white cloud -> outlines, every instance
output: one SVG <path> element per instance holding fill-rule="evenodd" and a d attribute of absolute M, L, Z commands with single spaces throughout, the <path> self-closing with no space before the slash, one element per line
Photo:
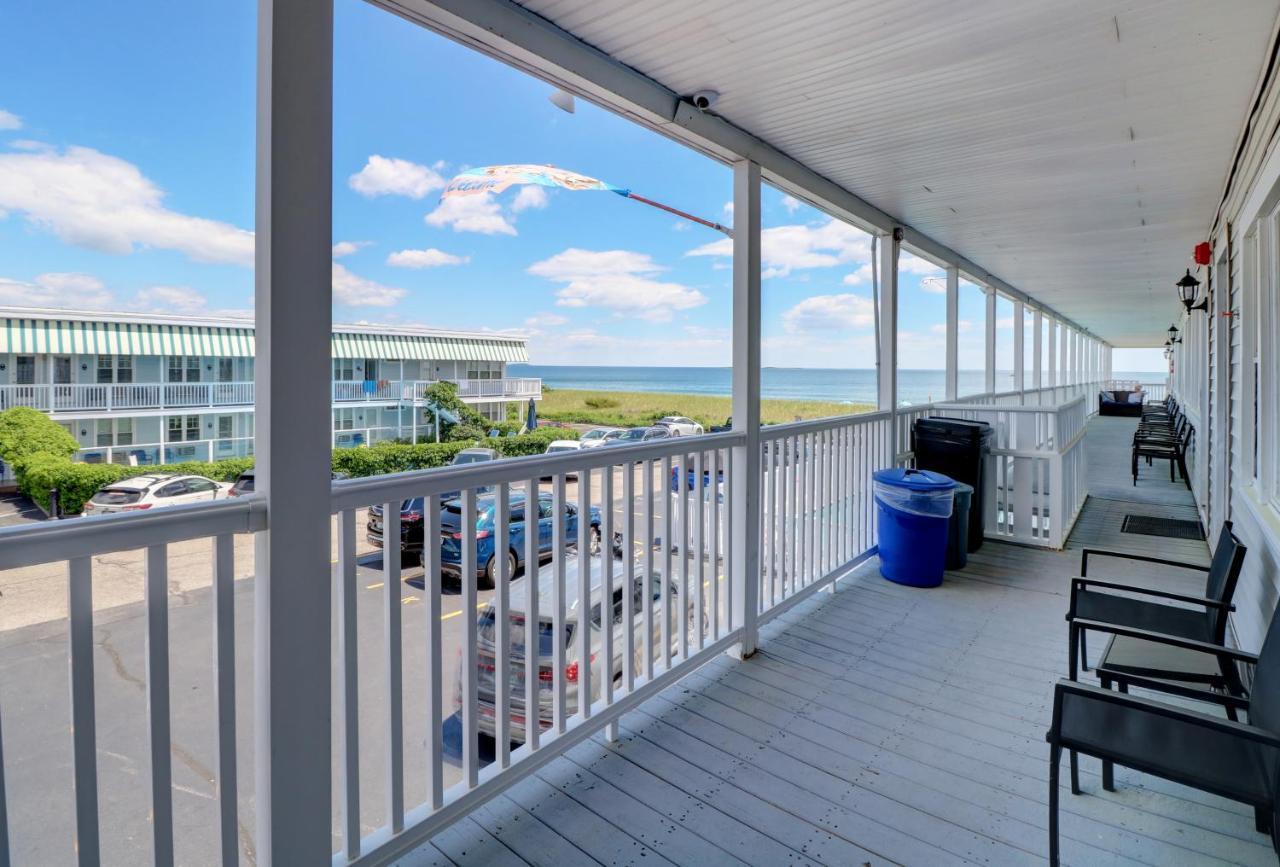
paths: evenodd
<path fill-rule="evenodd" d="M 409 249 L 393 252 L 387 258 L 386 263 L 392 266 L 419 269 L 451 265 L 465 264 L 470 261 L 470 257 L 450 254 L 435 248 Z"/>
<path fill-rule="evenodd" d="M 207 307 L 207 299 L 199 292 L 189 287 L 175 286 L 154 286 L 138 291 L 135 301 L 137 306 L 165 313 L 194 314 L 204 312 Z"/>
<path fill-rule="evenodd" d="M 1012 316 L 1007 318 L 997 318 L 996 323 L 997 329 L 1006 330 L 1013 330 L 1014 320 Z"/>
<path fill-rule="evenodd" d="M 684 220 L 680 220 L 673 223 L 672 227 L 674 231 L 681 232 L 689 231 L 691 227 L 690 223 Z"/>
<path fill-rule="evenodd" d="M 926 276 L 944 274 L 944 269 L 926 260 L 909 253 L 904 252 L 899 256 L 898 269 L 899 273 Z M 945 283 L 943 289 L 945 292 Z"/>
<path fill-rule="evenodd" d="M 850 293 L 813 296 L 801 301 L 783 314 L 784 328 L 789 332 L 795 334 L 823 331 L 845 330 L 868 327 L 874 324 L 874 306 L 870 298 Z"/>
<path fill-rule="evenodd" d="M 844 276 L 841 282 L 847 285 L 860 285 L 864 283 L 868 283 L 872 280 L 873 274 L 872 264 L 867 262 L 862 264 L 853 272 Z"/>
<path fill-rule="evenodd" d="M 962 334 L 972 331 L 973 325 L 972 321 L 968 320 L 957 320 L 957 331 Z M 946 323 L 937 323 L 930 326 L 931 333 L 945 335 L 946 331 Z"/>
<path fill-rule="evenodd" d="M 788 194 L 783 197 L 781 203 L 784 208 L 789 214 L 793 214 L 802 204 L 798 199 Z"/>
<path fill-rule="evenodd" d="M 335 262 L 332 267 L 332 285 L 333 297 L 336 302 L 344 305 L 357 306 L 390 307 L 402 299 L 409 293 L 405 289 L 387 286 L 354 274 L 343 266 Z"/>
<path fill-rule="evenodd" d="M 543 209 L 549 204 L 549 197 L 544 187 L 537 185 L 522 185 L 510 207 L 512 212 L 517 213 L 529 209 Z"/>
<path fill-rule="evenodd" d="M 566 285 L 557 292 L 557 305 L 565 307 L 599 306 L 657 322 L 670 320 L 673 311 L 693 308 L 707 303 L 707 297 L 699 291 L 678 283 L 658 281 L 652 278 L 666 269 L 653 262 L 650 255 L 626 250 L 592 251 L 570 248 L 550 258 L 530 265 L 528 272 Z"/>
<path fill-rule="evenodd" d="M 0 130 L 17 130 L 22 128 L 23 124 L 20 117 L 4 109 L 0 109 Z"/>
<path fill-rule="evenodd" d="M 365 247 L 369 246 L 373 243 L 369 241 L 341 241 L 334 244 L 332 250 L 332 256 L 335 258 L 343 257 L 354 254 Z"/>
<path fill-rule="evenodd" d="M 445 199 L 431 212 L 425 216 L 425 223 L 434 227 L 451 226 L 454 231 L 512 235 L 517 235 L 515 227 L 502 213 L 498 203 L 488 194 L 457 195 Z"/>
<path fill-rule="evenodd" d="M 722 206 L 722 210 L 725 216 L 731 220 L 734 215 L 734 203 L 731 199 Z"/>
<path fill-rule="evenodd" d="M 437 190 L 443 189 L 447 182 L 443 176 L 434 168 L 397 158 L 390 158 L 375 154 L 370 156 L 362 169 L 348 178 L 350 188 L 366 197 L 397 195 L 419 200 Z M 438 162 L 437 167 L 444 167 Z"/>
<path fill-rule="evenodd" d="M 54 151 L 23 153 L 0 153 L 0 211 L 22 213 L 31 224 L 51 231 L 67 243 L 116 254 L 126 254 L 141 246 L 180 251 L 196 261 L 253 265 L 253 233 L 223 222 L 181 214 L 163 206 L 164 192 L 131 163 L 89 148 L 72 146 L 61 153 Z"/>
<path fill-rule="evenodd" d="M 785 225 L 761 230 L 761 253 L 763 266 L 770 270 L 772 276 L 788 276 L 793 270 L 828 267 L 866 261 L 870 254 L 870 236 L 847 224 L 830 218 L 826 223 Z M 691 250 L 686 255 L 693 256 L 732 257 L 732 239 L 725 238 Z"/>
<path fill-rule="evenodd" d="M 90 275 L 77 273 L 44 273 L 28 281 L 0 277 L 0 303 L 7 305 L 38 307 L 97 309 L 106 309 L 112 306 L 114 297 L 100 280 Z"/>
<path fill-rule="evenodd" d="M 537 329 L 557 327 L 567 324 L 569 321 L 568 317 L 558 314 L 550 312 L 543 312 L 527 318 L 524 323 L 528 328 Z"/>

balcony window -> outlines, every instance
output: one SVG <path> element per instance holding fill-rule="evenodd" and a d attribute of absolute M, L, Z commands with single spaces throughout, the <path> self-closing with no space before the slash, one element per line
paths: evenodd
<path fill-rule="evenodd" d="M 15 382 L 18 384 L 34 384 L 35 380 L 35 356 L 20 355 L 15 358 Z"/>
<path fill-rule="evenodd" d="M 132 357 L 125 355 L 118 356 L 106 355 L 97 355 L 97 370 L 96 381 L 101 384 L 119 383 L 126 384 L 133 382 L 133 372 Z"/>
<path fill-rule="evenodd" d="M 218 416 L 218 439 L 229 439 L 234 437 L 234 420 L 233 416 L 228 415 Z"/>
<path fill-rule="evenodd" d="M 195 441 L 200 439 L 200 415 L 190 415 L 188 416 L 169 416 L 167 424 L 167 442 Z"/>
<path fill-rule="evenodd" d="M 223 382 L 230 382 L 234 380 L 234 359 L 230 358 L 220 358 L 218 361 L 218 381 Z"/>
<path fill-rule="evenodd" d="M 354 429 L 354 413 L 352 409 L 348 408 L 346 409 L 339 409 L 335 411 L 334 430 L 350 430 Z"/>
<path fill-rule="evenodd" d="M 133 441 L 132 418 L 118 418 L 116 419 L 101 419 L 96 422 L 96 445 L 104 447 L 115 445 L 131 445 Z"/>
<path fill-rule="evenodd" d="M 168 362 L 168 381 L 173 383 L 186 382 L 199 382 L 201 378 L 200 373 L 200 358 L 196 356 L 170 356 Z"/>
<path fill-rule="evenodd" d="M 72 381 L 72 359 L 68 356 L 58 356 L 54 357 L 53 378 L 54 384 L 70 384 Z"/>
<path fill-rule="evenodd" d="M 353 359 L 334 359 L 332 363 L 333 365 L 333 379 L 336 381 L 355 381 L 355 363 Z"/>

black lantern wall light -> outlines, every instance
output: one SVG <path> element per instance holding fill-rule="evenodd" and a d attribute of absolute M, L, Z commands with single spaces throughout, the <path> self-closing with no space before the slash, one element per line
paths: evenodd
<path fill-rule="evenodd" d="M 1187 269 L 1184 277 L 1177 281 L 1175 285 L 1178 290 L 1178 295 L 1188 314 L 1194 310 L 1208 311 L 1209 300 L 1207 294 L 1197 305 L 1196 300 L 1200 283 Z"/>

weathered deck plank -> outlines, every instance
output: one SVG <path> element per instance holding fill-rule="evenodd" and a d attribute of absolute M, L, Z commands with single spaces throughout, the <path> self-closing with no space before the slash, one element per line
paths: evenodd
<path fill-rule="evenodd" d="M 835 594 L 820 594 L 766 626 L 757 656 L 745 662 L 717 659 L 623 718 L 617 744 L 597 739 L 580 746 L 472 817 L 492 838 L 437 839 L 438 853 L 470 863 L 485 850 L 547 864 L 535 854 L 559 837 L 564 863 L 609 862 L 868 864 L 1022 864 L 1043 861 L 1047 851 L 1047 730 L 1054 682 L 1067 670 L 1065 608 L 1082 547 L 1108 547 L 1206 561 L 1206 544 L 1121 534 L 1124 513 L 1195 517 L 1184 487 L 1146 470 L 1132 496 L 1126 487 L 1131 419 L 1094 419 L 1087 440 L 1098 486 L 1063 553 L 989 542 L 937 590 L 916 590 L 882 581 L 873 560 L 840 584 Z M 1117 768 L 1117 793 L 1102 792 L 1097 763 L 1084 760 L 1081 797 L 1062 791 L 1064 861 L 1075 864 L 1275 864 L 1269 840 L 1254 831 L 1252 812 L 1218 797 Z M 1203 574 L 1098 560 L 1095 574 L 1191 592 L 1203 586 Z M 474 841 L 461 859 L 460 841 Z"/>

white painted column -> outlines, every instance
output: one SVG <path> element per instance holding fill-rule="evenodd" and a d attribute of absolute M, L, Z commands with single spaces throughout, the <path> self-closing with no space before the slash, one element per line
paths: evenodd
<path fill-rule="evenodd" d="M 1058 381 L 1060 385 L 1070 385 L 1069 372 L 1069 353 L 1070 333 L 1069 326 L 1064 322 L 1059 322 L 1060 363 L 1059 368 Z"/>
<path fill-rule="evenodd" d="M 890 235 L 882 237 L 879 245 L 880 261 L 879 265 L 880 283 L 879 291 L 880 301 L 879 324 L 880 322 L 878 393 L 878 408 L 882 411 L 896 411 L 897 401 L 898 262 L 901 241 L 900 231 L 896 229 Z"/>
<path fill-rule="evenodd" d="M 1068 365 L 1069 384 L 1074 385 L 1079 383 L 1079 366 L 1078 362 L 1079 356 L 1079 333 L 1073 328 L 1069 328 L 1070 344 L 1070 353 Z"/>
<path fill-rule="evenodd" d="M 1014 389 L 1020 393 L 1025 393 L 1025 306 L 1023 301 L 1015 299 L 1013 315 L 1014 330 L 1013 337 L 1013 356 L 1014 374 L 1013 381 Z"/>
<path fill-rule="evenodd" d="M 757 614 L 760 582 L 759 556 L 761 448 L 759 438 L 760 425 L 761 261 L 760 239 L 761 207 L 760 167 L 756 163 L 744 160 L 734 164 L 734 202 L 732 348 L 732 430 L 745 435 L 746 443 L 732 450 L 731 500 L 732 554 L 730 579 L 732 584 L 732 623 L 743 630 L 743 639 L 731 654 L 742 659 L 755 653 L 758 640 Z"/>
<path fill-rule="evenodd" d="M 1044 387 L 1043 355 L 1044 351 L 1043 335 L 1044 325 L 1042 310 L 1036 309 L 1033 313 L 1033 363 L 1032 367 L 1033 373 L 1032 388 L 1038 390 Z"/>
<path fill-rule="evenodd" d="M 1057 342 L 1058 322 L 1052 317 L 1048 317 L 1048 349 L 1047 385 L 1053 387 L 1057 385 L 1057 371 L 1058 367 L 1057 350 Z"/>
<path fill-rule="evenodd" d="M 950 401 L 958 398 L 958 317 L 959 269 L 954 266 L 946 268 L 946 335 L 945 358 L 945 399 Z"/>
<path fill-rule="evenodd" d="M 992 395 L 995 391 L 996 371 L 996 294 L 994 288 L 987 287 L 985 327 L 985 392 Z"/>
<path fill-rule="evenodd" d="M 1104 349 L 1104 378 L 1109 380 L 1113 378 L 1112 355 L 1113 348 L 1109 343 Z"/>
<path fill-rule="evenodd" d="M 311 0 L 259 0 L 256 203 L 256 490 L 267 501 L 270 529 L 255 536 L 255 743 L 258 864 L 328 864 L 331 859 L 331 653 L 330 474 L 331 430 L 329 385 L 331 313 L 332 123 L 333 5 Z"/>

